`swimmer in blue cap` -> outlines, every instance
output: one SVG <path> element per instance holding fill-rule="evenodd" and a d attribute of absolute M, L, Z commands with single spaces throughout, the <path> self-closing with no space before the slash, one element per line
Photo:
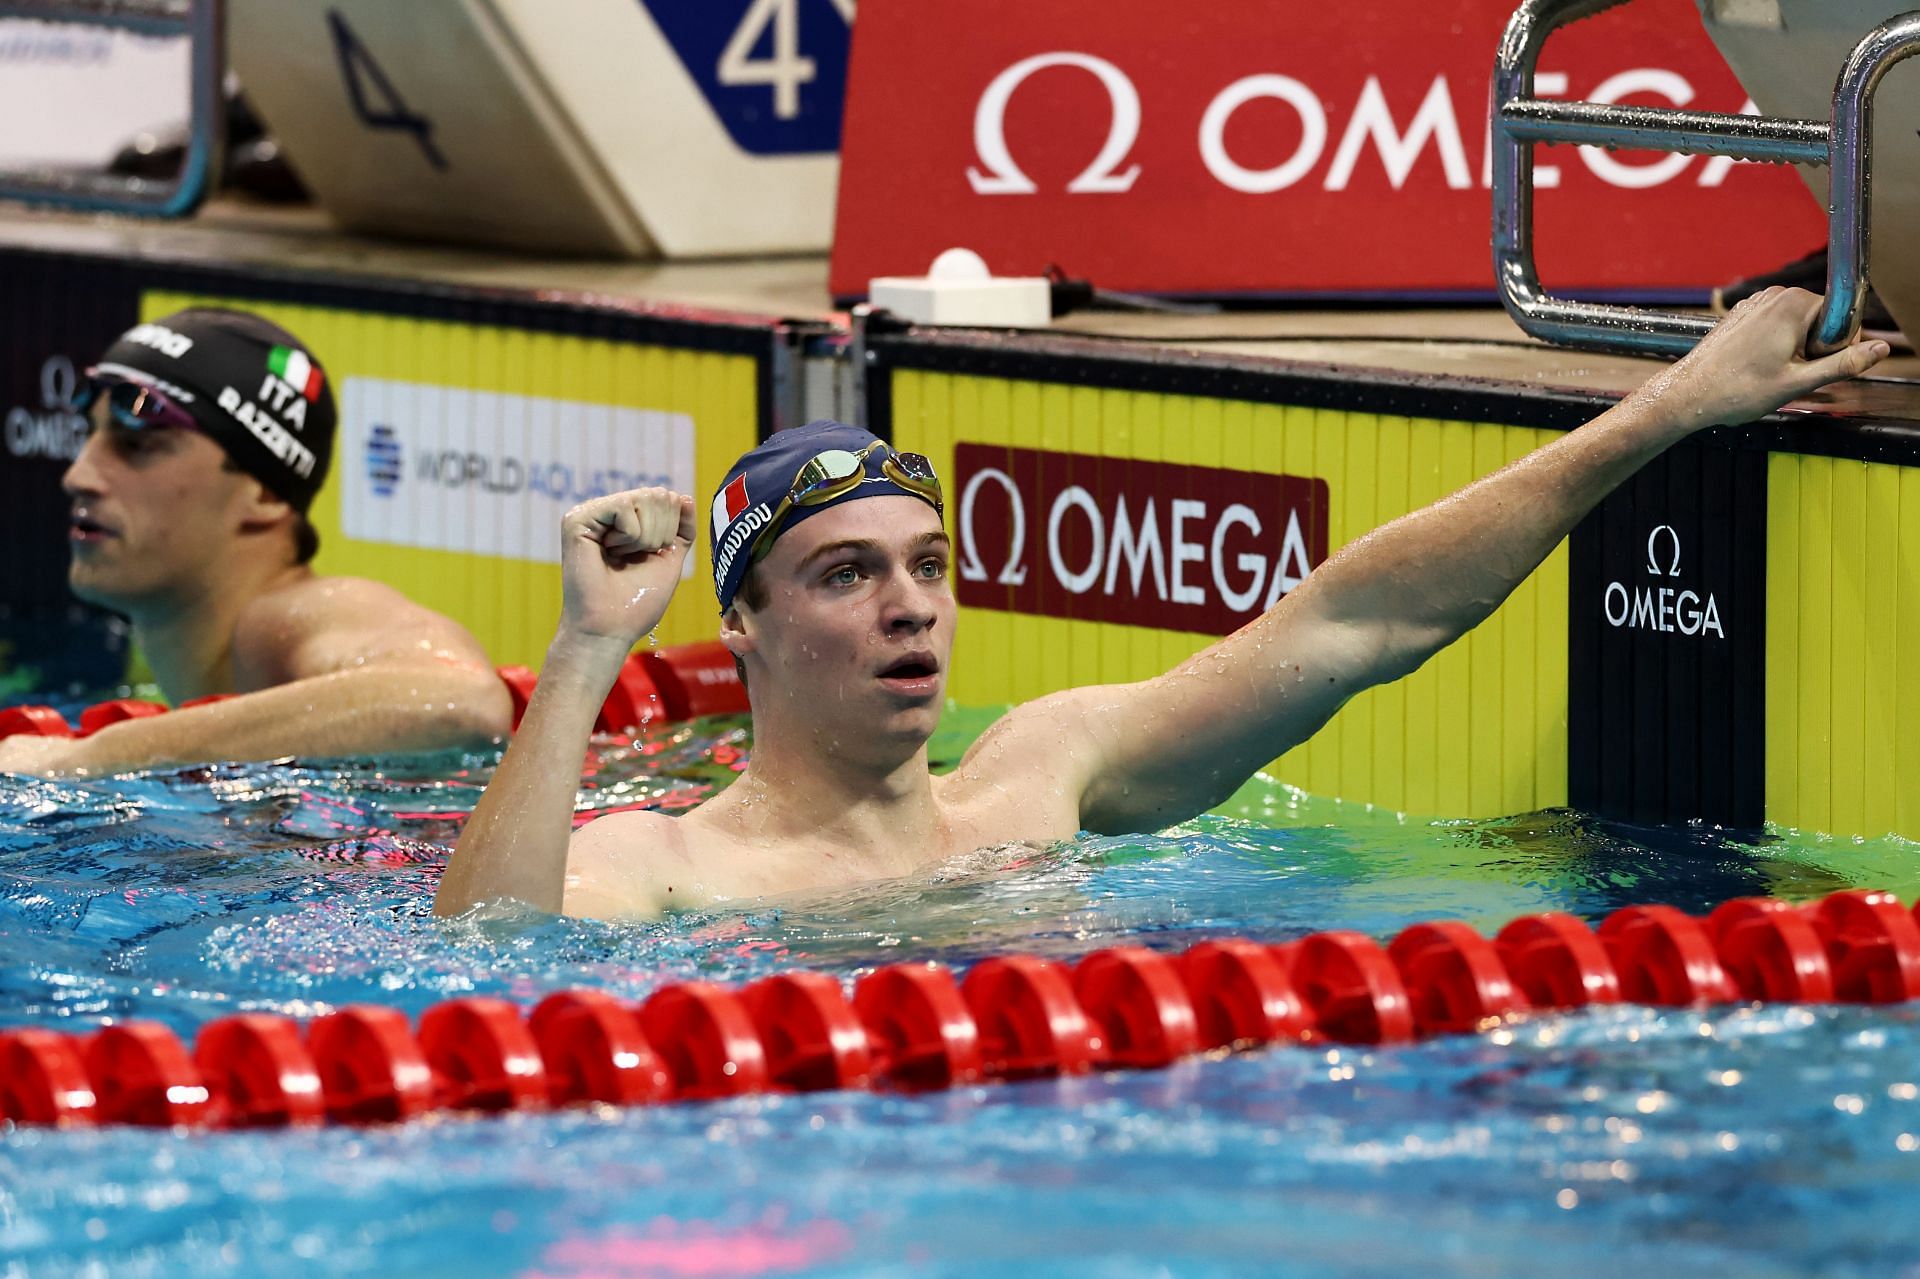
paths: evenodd
<path fill-rule="evenodd" d="M 114 342 L 82 378 L 73 408 L 89 416 L 90 433 L 62 481 L 69 503 L 69 585 L 78 598 L 124 615 L 162 691 L 175 702 L 233 693 L 230 700 L 113 725 L 81 740 L 15 736 L 0 742 L 0 771 L 81 774 L 180 762 L 367 753 L 484 744 L 510 728 L 511 702 L 478 642 L 458 624 L 375 581 L 317 575 L 310 566 L 319 540 L 306 515 L 325 478 L 335 431 L 334 397 L 320 362 L 295 336 L 254 314 L 218 308 L 192 308 L 134 327 Z"/>
<path fill-rule="evenodd" d="M 701 521 L 693 498 L 653 488 L 589 502 L 564 517 L 564 612 L 526 718 L 462 836 L 435 900 L 442 914 L 501 897 L 587 916 L 627 916 L 904 874 L 984 846 L 1163 828 L 1221 803 L 1258 768 L 1310 737 L 1355 693 L 1407 674 L 1490 615 L 1600 500 L 1666 448 L 1711 425 L 1749 423 L 1817 387 L 1862 373 L 1886 355 L 1885 343 L 1862 342 L 1819 360 L 1800 353 L 1821 299 L 1775 288 L 1741 303 L 1695 350 L 1592 422 L 1434 505 L 1392 522 L 1340 550 L 1258 619 L 1162 676 L 1133 684 L 1069 689 L 1015 708 L 985 733 L 951 774 L 931 776 L 926 751 L 942 707 L 956 620 L 940 481 L 928 463 L 853 427 L 823 422 L 777 434 L 736 463 L 707 511 L 724 642 L 741 665 L 752 701 L 754 746 L 749 767 L 729 789 L 681 817 L 640 811 L 605 816 L 572 831 L 579 761 L 599 709 L 627 652 L 661 620 Z"/>

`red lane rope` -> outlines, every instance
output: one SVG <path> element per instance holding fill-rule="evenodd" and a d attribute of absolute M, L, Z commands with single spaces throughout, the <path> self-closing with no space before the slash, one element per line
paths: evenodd
<path fill-rule="evenodd" d="M 749 703 L 730 653 L 718 641 L 632 653 L 624 663 L 596 721 L 597 731 L 620 734 L 657 722 L 678 722 L 709 715 L 747 712 Z M 83 710 L 77 729 L 56 709 L 43 705 L 23 705 L 0 710 L 0 740 L 10 736 L 85 737 L 118 722 L 167 713 L 165 704 L 133 698 L 119 698 L 91 705 Z M 537 683 L 537 673 L 524 666 L 502 666 L 497 671 L 513 700 L 513 727 L 517 730 Z M 182 703 L 180 709 L 223 701 L 231 694 L 217 694 Z"/>
<path fill-rule="evenodd" d="M 1205 940 L 1176 957 L 1128 945 L 1093 952 L 1072 966 L 1028 955 L 998 956 L 976 963 L 961 981 L 937 963 L 896 964 L 862 976 L 849 993 L 837 979 L 811 972 L 780 973 L 735 990 L 700 981 L 663 987 L 637 1006 L 591 990 L 554 993 L 527 1014 L 503 999 L 470 996 L 433 1005 L 413 1028 L 397 1009 L 352 1005 L 301 1026 L 288 1017 L 243 1013 L 206 1024 L 191 1052 L 161 1024 L 131 1020 L 82 1036 L 33 1027 L 0 1032 L 0 1118 L 21 1124 L 247 1127 L 403 1121 L 435 1111 L 531 1111 L 585 1103 L 634 1105 L 779 1092 L 875 1088 L 912 1091 L 1112 1069 L 1161 1067 L 1196 1053 L 1288 1042 L 1381 1044 L 1478 1031 L 1532 1012 L 1623 1001 L 1684 1007 L 1747 1000 L 1884 1003 L 1920 997 L 1920 922 L 1889 893 L 1850 889 L 1802 906 L 1760 897 L 1727 901 L 1702 920 L 1665 905 L 1622 907 L 1594 929 L 1559 912 L 1517 918 L 1489 940 L 1458 920 L 1413 924 L 1386 946 L 1353 931 L 1324 932 L 1278 946 L 1243 940 Z"/>

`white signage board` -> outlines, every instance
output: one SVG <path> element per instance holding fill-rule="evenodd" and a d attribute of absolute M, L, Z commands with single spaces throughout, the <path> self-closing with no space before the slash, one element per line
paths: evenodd
<path fill-rule="evenodd" d="M 252 101 L 322 205 L 352 229 L 560 252 L 679 257 L 824 250 L 830 242 L 843 92 L 854 0 L 375 0 L 248 0 L 229 9 L 231 63 Z"/>
<path fill-rule="evenodd" d="M 660 486 L 691 494 L 695 481 L 695 425 L 687 414 L 350 376 L 341 385 L 342 414 L 333 465 L 342 490 L 342 527 L 356 540 L 558 563 L 561 515 L 581 501 L 634 487 Z M 694 570 L 689 556 L 682 577 Z"/>

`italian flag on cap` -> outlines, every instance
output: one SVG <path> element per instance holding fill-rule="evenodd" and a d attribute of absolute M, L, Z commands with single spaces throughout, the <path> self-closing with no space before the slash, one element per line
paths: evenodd
<path fill-rule="evenodd" d="M 304 352 L 294 348 L 276 346 L 270 352 L 269 367 L 273 374 L 297 389 L 309 403 L 317 400 L 325 383 L 322 371 L 312 363 Z"/>

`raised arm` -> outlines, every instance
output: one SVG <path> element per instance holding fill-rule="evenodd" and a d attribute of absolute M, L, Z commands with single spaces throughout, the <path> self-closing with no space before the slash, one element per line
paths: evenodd
<path fill-rule="evenodd" d="M 477 745 L 507 733 L 511 702 L 476 641 L 459 625 L 376 582 L 328 577 L 272 593 L 250 603 L 234 630 L 233 667 L 240 687 L 253 689 L 218 703 L 113 725 L 82 740 L 12 739 L 0 744 L 0 767 L 58 775 L 80 775 L 195 761 L 373 753 Z"/>
<path fill-rule="evenodd" d="M 1598 502 L 1663 450 L 1706 426 L 1748 423 L 1823 385 L 1861 374 L 1887 354 L 1884 343 L 1860 343 L 1819 361 L 1802 358 L 1802 346 L 1821 299 L 1804 291 L 1773 289 L 1743 302 L 1694 350 L 1593 421 L 1433 505 L 1394 521 L 1340 550 L 1268 613 L 1163 676 L 1135 685 L 1074 691 L 1032 705 L 1029 726 L 1008 723 L 1012 734 L 1025 737 L 1028 726 L 1083 741 L 1076 768 L 1086 827 L 1105 831 L 1155 828 L 1219 804 L 1256 769 L 1313 735 L 1353 694 L 1405 675 L 1489 616 Z"/>
<path fill-rule="evenodd" d="M 693 499 L 661 489 L 646 489 L 594 500 L 570 511 L 563 520 L 563 613 L 523 721 L 461 836 L 436 895 L 435 912 L 454 915 L 480 902 L 509 897 L 554 913 L 563 909 L 572 821 L 581 763 L 598 710 L 629 652 L 663 617 L 696 532 Z M 629 909 L 646 910 L 651 903 L 632 902 Z"/>

